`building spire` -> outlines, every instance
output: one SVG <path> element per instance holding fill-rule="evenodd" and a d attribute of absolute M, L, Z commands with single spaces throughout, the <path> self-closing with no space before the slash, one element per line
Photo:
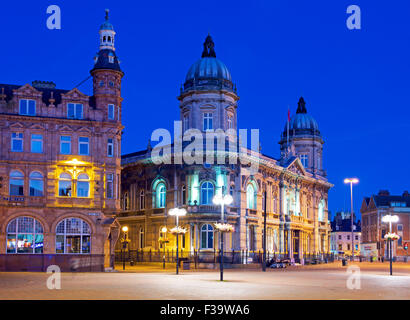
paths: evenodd
<path fill-rule="evenodd" d="M 108 21 L 109 19 L 109 9 L 105 9 L 105 20 Z"/>
<path fill-rule="evenodd" d="M 296 113 L 307 113 L 306 104 L 303 97 L 300 97 L 298 104 L 298 107 Z"/>
<path fill-rule="evenodd" d="M 207 57 L 216 57 L 216 54 L 214 50 L 214 43 L 209 33 L 205 40 L 204 45 L 204 49 L 202 54 L 202 58 Z"/>

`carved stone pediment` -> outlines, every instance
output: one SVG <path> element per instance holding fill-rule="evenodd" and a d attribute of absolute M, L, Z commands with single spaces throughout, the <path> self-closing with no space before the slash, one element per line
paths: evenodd
<path fill-rule="evenodd" d="M 25 85 L 17 89 L 13 90 L 16 96 L 26 96 L 30 97 L 34 96 L 41 97 L 42 95 L 42 93 L 41 92 L 37 90 L 29 84 L 25 84 Z"/>
<path fill-rule="evenodd" d="M 79 101 L 83 102 L 88 100 L 89 97 L 83 93 L 77 88 L 75 88 L 64 94 L 62 94 L 62 97 L 64 100 Z"/>

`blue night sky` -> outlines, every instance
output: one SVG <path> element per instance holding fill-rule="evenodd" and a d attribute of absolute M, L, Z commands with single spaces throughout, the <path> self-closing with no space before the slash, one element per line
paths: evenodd
<path fill-rule="evenodd" d="M 217 57 L 226 63 L 238 88 L 240 98 L 238 110 L 239 128 L 260 129 L 263 152 L 274 157 L 279 157 L 279 137 L 285 125 L 288 105 L 294 114 L 299 96 L 305 97 L 308 112 L 316 118 L 325 141 L 324 150 L 324 164 L 330 182 L 335 185 L 329 194 L 329 209 L 333 212 L 344 209 L 350 210 L 349 188 L 343 184 L 344 177 L 357 176 L 361 183 L 354 188 L 355 212 L 359 210 L 362 199 L 384 188 L 397 195 L 410 188 L 410 171 L 408 165 L 410 154 L 409 118 L 410 114 L 409 92 L 410 56 L 410 5 L 408 1 L 283 1 L 254 0 L 216 1 L 40 1 L 8 1 L 1 4 L 0 19 L 3 46 L 0 54 L 2 83 L 25 84 L 37 79 L 56 82 L 58 88 L 71 89 L 88 76 L 93 64 L 93 58 L 98 49 L 98 29 L 104 19 L 104 8 L 110 8 L 110 19 L 117 33 L 116 42 L 117 51 L 125 76 L 123 80 L 123 122 L 125 126 L 122 149 L 124 154 L 145 148 L 152 131 L 157 128 L 172 129 L 173 121 L 179 119 L 179 109 L 176 97 L 190 65 L 200 58 L 205 37 L 209 31 L 214 39 Z M 59 5 L 62 12 L 62 30 L 48 30 L 46 26 L 46 8 L 53 3 Z M 362 30 L 352 30 L 346 28 L 346 8 L 352 4 L 360 5 L 362 12 Z M 90 80 L 79 88 L 87 94 L 92 94 Z"/>

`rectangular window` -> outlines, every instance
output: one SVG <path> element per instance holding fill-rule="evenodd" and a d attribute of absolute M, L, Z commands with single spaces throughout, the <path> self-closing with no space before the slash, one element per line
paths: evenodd
<path fill-rule="evenodd" d="M 110 199 L 113 199 L 113 192 L 114 188 L 113 181 L 113 174 L 107 174 L 106 179 L 106 197 Z"/>
<path fill-rule="evenodd" d="M 107 146 L 107 156 L 109 157 L 113 157 L 114 151 L 114 144 L 113 139 L 108 139 Z"/>
<path fill-rule="evenodd" d="M 212 130 L 213 128 L 213 114 L 211 113 L 204 113 L 203 116 L 203 131 Z"/>
<path fill-rule="evenodd" d="M 67 106 L 67 117 L 70 119 L 83 119 L 83 106 L 82 104 L 68 103 Z"/>
<path fill-rule="evenodd" d="M 12 133 L 11 140 L 11 151 L 16 152 L 23 152 L 23 133 Z"/>
<path fill-rule="evenodd" d="M 63 154 L 71 154 L 71 137 L 69 136 L 60 136 L 60 153 Z"/>
<path fill-rule="evenodd" d="M 32 134 L 31 137 L 31 152 L 34 153 L 42 153 L 43 151 L 43 136 L 40 134 Z"/>
<path fill-rule="evenodd" d="M 117 174 L 117 178 L 116 185 L 117 188 L 116 199 L 119 199 L 120 195 L 120 176 L 121 175 Z"/>
<path fill-rule="evenodd" d="M 22 99 L 20 102 L 19 114 L 22 115 L 26 115 L 35 116 L 36 114 L 36 103 L 34 100 Z"/>
<path fill-rule="evenodd" d="M 185 131 L 189 129 L 189 116 L 187 115 L 185 115 L 183 119 L 183 131 Z"/>
<path fill-rule="evenodd" d="M 340 241 L 342 238 L 342 236 L 340 235 L 338 237 Z"/>
<path fill-rule="evenodd" d="M 115 113 L 114 109 L 114 105 L 112 104 L 108 104 L 108 119 L 110 120 L 114 120 L 114 113 L 115 115 L 114 111 Z"/>
<path fill-rule="evenodd" d="M 299 156 L 302 164 L 306 169 L 308 166 L 308 155 L 304 154 L 305 155 L 301 155 Z"/>
<path fill-rule="evenodd" d="M 227 119 L 228 129 L 232 129 L 233 127 L 233 118 L 230 116 L 229 115 Z"/>
<path fill-rule="evenodd" d="M 87 137 L 79 137 L 79 155 L 89 155 L 89 138 Z"/>

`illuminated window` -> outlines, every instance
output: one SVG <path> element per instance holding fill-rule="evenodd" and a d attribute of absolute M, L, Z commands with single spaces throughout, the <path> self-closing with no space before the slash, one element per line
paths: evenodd
<path fill-rule="evenodd" d="M 87 137 L 79 137 L 79 155 L 89 155 L 89 138 Z"/>
<path fill-rule="evenodd" d="M 29 181 L 29 188 L 30 196 L 43 196 L 44 194 L 44 186 L 43 175 L 39 172 L 33 172 L 30 174 Z"/>
<path fill-rule="evenodd" d="M 109 157 L 113 157 L 114 151 L 114 143 L 112 138 L 109 138 L 107 142 L 107 156 Z"/>
<path fill-rule="evenodd" d="M 248 184 L 246 192 L 247 198 L 247 208 L 250 209 L 256 209 L 256 193 L 254 188 L 252 184 Z"/>
<path fill-rule="evenodd" d="M 114 116 L 115 112 L 114 109 L 114 105 L 112 104 L 108 104 L 108 119 L 110 120 L 114 120 Z"/>
<path fill-rule="evenodd" d="M 212 130 L 213 128 L 213 114 L 211 113 L 204 113 L 203 116 L 203 131 Z"/>
<path fill-rule="evenodd" d="M 7 253 L 16 254 L 14 253 L 20 254 L 21 253 L 26 254 L 43 253 L 43 243 L 44 239 L 43 232 L 43 228 L 40 222 L 33 218 L 29 217 L 18 217 L 10 222 L 7 227 Z"/>
<path fill-rule="evenodd" d="M 212 201 L 214 194 L 214 186 L 211 182 L 205 181 L 207 182 L 202 183 L 201 188 L 201 204 L 204 205 L 208 205 L 212 203 Z"/>
<path fill-rule="evenodd" d="M 67 154 L 65 155 L 71 154 L 71 137 L 69 136 L 60 136 L 60 153 L 63 154 Z"/>
<path fill-rule="evenodd" d="M 57 225 L 56 232 L 56 253 L 65 254 L 89 254 L 91 251 L 91 230 L 89 225 L 84 220 L 77 218 L 67 218 L 62 221 Z"/>
<path fill-rule="evenodd" d="M 89 197 L 89 184 L 90 186 L 89 178 L 87 174 L 80 174 L 77 179 L 77 197 Z"/>
<path fill-rule="evenodd" d="M 323 198 L 319 203 L 318 210 L 318 220 L 322 222 L 326 221 L 325 220 L 325 202 Z"/>
<path fill-rule="evenodd" d="M 59 179 L 59 196 L 66 197 L 71 197 L 72 187 L 72 181 L 71 176 L 67 173 L 61 173 Z"/>
<path fill-rule="evenodd" d="M 206 224 L 201 227 L 201 249 L 213 249 L 214 245 L 214 229 L 211 224 Z"/>
<path fill-rule="evenodd" d="M 156 188 L 156 207 L 159 208 L 165 208 L 166 200 L 166 187 L 164 183 L 162 182 L 158 184 Z"/>
<path fill-rule="evenodd" d="M 19 171 L 13 171 L 10 173 L 9 186 L 9 194 L 15 196 L 23 196 L 24 194 L 24 174 Z"/>
<path fill-rule="evenodd" d="M 11 138 L 11 151 L 16 152 L 22 152 L 23 150 L 23 133 L 12 133 Z"/>
<path fill-rule="evenodd" d="M 70 119 L 83 119 L 83 106 L 82 104 L 68 103 L 67 106 L 67 117 Z"/>
<path fill-rule="evenodd" d="M 39 134 L 32 134 L 31 137 L 31 152 L 34 153 L 42 153 L 43 151 L 43 135 Z"/>
<path fill-rule="evenodd" d="M 109 199 L 113 199 L 114 195 L 114 185 L 113 176 L 115 176 L 111 173 L 110 173 L 106 175 L 106 197 Z"/>
<path fill-rule="evenodd" d="M 19 114 L 22 115 L 26 115 L 35 116 L 36 114 L 36 102 L 33 100 L 23 99 L 21 100 L 20 101 Z"/>

